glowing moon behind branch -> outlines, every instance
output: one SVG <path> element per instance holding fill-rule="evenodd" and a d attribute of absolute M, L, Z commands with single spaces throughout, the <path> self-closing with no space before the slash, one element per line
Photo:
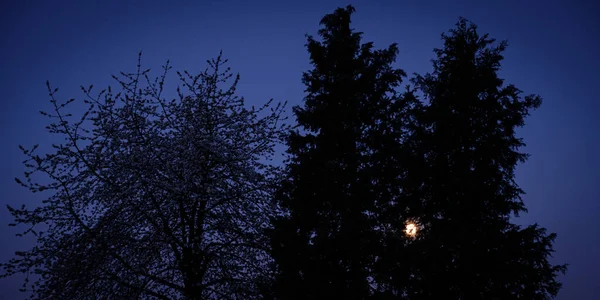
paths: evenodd
<path fill-rule="evenodd" d="M 412 223 L 408 223 L 405 230 L 406 234 L 410 237 L 415 237 L 417 233 L 417 228 L 416 224 Z"/>

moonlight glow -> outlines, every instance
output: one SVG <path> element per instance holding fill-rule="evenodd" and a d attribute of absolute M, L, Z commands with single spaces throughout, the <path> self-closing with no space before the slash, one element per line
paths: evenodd
<path fill-rule="evenodd" d="M 407 235 L 411 237 L 415 237 L 417 232 L 417 228 L 416 224 L 412 223 L 408 223 L 406 226 L 406 230 L 405 231 Z"/>

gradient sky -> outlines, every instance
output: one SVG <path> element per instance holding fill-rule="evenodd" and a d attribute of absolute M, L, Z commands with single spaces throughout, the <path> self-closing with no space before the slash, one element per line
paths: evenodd
<path fill-rule="evenodd" d="M 234 71 L 240 73 L 242 79 L 238 90 L 250 104 L 259 104 L 271 98 L 295 104 L 301 103 L 304 88 L 300 81 L 301 73 L 309 68 L 308 54 L 304 47 L 306 33 L 316 35 L 320 18 L 337 7 L 353 4 L 357 10 L 353 26 L 364 33 L 365 41 L 373 41 L 379 49 L 397 41 L 400 51 L 397 65 L 409 73 L 430 71 L 433 48 L 441 46 L 440 33 L 453 27 L 459 16 L 466 17 L 497 39 L 507 39 L 509 43 L 501 75 L 527 93 L 538 93 L 545 99 L 542 107 L 527 120 L 527 126 L 520 131 L 528 145 L 526 151 L 532 154 L 530 160 L 518 169 L 517 181 L 527 193 L 524 200 L 530 211 L 519 219 L 519 224 L 536 222 L 558 234 L 554 263 L 570 263 L 568 274 L 561 279 L 565 286 L 557 299 L 597 299 L 600 294 L 600 213 L 599 104 L 594 91 L 600 84 L 600 5 L 595 1 L 572 0 L 434 1 L 172 1 L 43 1 L 3 0 L 0 6 L 0 164 L 0 260 L 5 261 L 18 249 L 31 245 L 32 238 L 16 239 L 14 229 L 7 226 L 11 219 L 4 205 L 37 204 L 41 198 L 16 185 L 13 178 L 22 174 L 22 155 L 16 145 L 46 144 L 56 140 L 45 133 L 46 120 L 37 111 L 49 108 L 45 80 L 60 88 L 59 99 L 81 98 L 80 85 L 94 84 L 98 89 L 114 83 L 109 74 L 134 70 L 138 51 L 143 50 L 143 65 L 157 70 L 169 58 L 176 70 L 198 71 L 206 66 L 205 61 L 216 56 L 222 48 Z M 21 277 L 0 280 L 0 299 L 22 299 L 17 291 Z"/>

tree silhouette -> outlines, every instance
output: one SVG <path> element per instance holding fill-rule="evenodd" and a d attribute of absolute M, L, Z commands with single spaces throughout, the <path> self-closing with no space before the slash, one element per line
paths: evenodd
<path fill-rule="evenodd" d="M 434 72 L 421 76 L 416 76 L 413 81 L 417 90 L 413 95 L 421 93 L 425 103 L 419 112 L 413 136 L 415 148 L 421 158 L 410 165 L 410 176 L 414 185 L 404 187 L 422 201 L 419 205 L 410 204 L 410 210 L 422 226 L 420 233 L 407 249 L 413 259 L 396 263 L 396 271 L 399 275 L 395 289 L 410 299 L 550 299 L 556 295 L 561 285 L 556 279 L 558 274 L 566 271 L 566 265 L 552 265 L 548 260 L 553 250 L 552 245 L 556 234 L 547 234 L 545 229 L 536 224 L 524 227 L 513 224 L 511 218 L 526 210 L 521 197 L 524 193 L 515 182 L 514 170 L 517 164 L 526 160 L 527 154 L 518 151 L 525 142 L 516 136 L 515 130 L 524 125 L 524 120 L 530 110 L 540 107 L 541 99 L 538 95 L 522 96 L 522 92 L 513 85 L 506 85 L 498 75 L 506 42 L 497 43 L 486 34 L 480 36 L 475 25 L 461 18 L 454 29 L 443 35 L 444 47 L 435 51 L 437 57 L 433 62 Z M 408 280 L 403 276 L 408 268 L 410 276 Z"/>
<path fill-rule="evenodd" d="M 61 103 L 55 99 L 56 90 L 48 87 L 55 112 L 42 114 L 54 121 L 48 126 L 49 132 L 65 138 L 66 142 L 53 146 L 54 152 L 40 156 L 32 149 L 21 148 L 27 157 L 25 179 L 16 181 L 34 192 L 48 190 L 52 195 L 40 206 L 32 209 L 8 207 L 17 224 L 28 225 L 27 233 L 36 234 L 37 244 L 27 251 L 17 252 L 15 258 L 2 265 L 5 277 L 16 273 L 38 274 L 38 281 L 24 283 L 24 289 L 32 292 L 33 299 L 222 299 L 252 299 L 258 297 L 258 279 L 268 276 L 266 242 L 261 232 L 269 223 L 271 193 L 277 181 L 278 170 L 263 161 L 273 153 L 273 147 L 287 130 L 280 122 L 283 105 L 272 106 L 270 101 L 258 110 L 245 108 L 243 99 L 234 94 L 240 76 L 234 77 L 220 55 L 209 62 L 209 67 L 200 74 L 179 73 L 183 88 L 177 88 L 178 99 L 166 100 L 163 91 L 169 64 L 164 67 L 164 73 L 154 81 L 149 78 L 149 70 L 142 70 L 139 62 L 136 72 L 115 77 L 123 91 L 115 94 L 110 87 L 93 97 L 91 88 L 82 88 L 88 98 L 84 101 L 89 107 L 83 115 L 75 118 L 65 111 L 73 100 Z M 43 185 L 36 174 L 43 174 L 49 182 Z"/>
<path fill-rule="evenodd" d="M 288 140 L 289 151 L 288 176 L 277 197 L 285 213 L 273 221 L 275 228 L 271 233 L 271 248 L 276 271 L 271 297 L 281 299 L 339 298 L 346 299 L 549 299 L 556 296 L 561 286 L 557 279 L 558 274 L 566 271 L 566 265 L 553 265 L 549 261 L 555 236 L 536 224 L 525 227 L 513 224 L 511 219 L 526 210 L 521 197 L 523 192 L 515 182 L 514 170 L 518 163 L 525 161 L 527 154 L 518 151 L 525 144 L 515 133 L 532 109 L 539 107 L 542 99 L 537 95 L 522 96 L 522 91 L 498 78 L 498 72 L 506 44 L 477 33 L 476 26 L 463 19 L 447 34 L 443 34 L 444 48 L 436 50 L 433 73 L 415 77 L 404 93 L 395 92 L 403 76 L 402 71 L 390 68 L 397 52 L 395 44 L 386 50 L 372 51 L 372 43 L 360 44 L 360 34 L 350 29 L 350 18 L 354 10 L 350 5 L 322 18 L 321 42 L 308 38 L 308 48 L 314 69 L 304 74 L 303 81 L 307 88 L 304 106 L 293 108 L 302 131 L 293 131 Z"/>
<path fill-rule="evenodd" d="M 375 50 L 372 43 L 361 43 L 361 34 L 349 27 L 354 7 L 348 6 L 325 16 L 320 23 L 324 27 L 319 30 L 320 42 L 309 36 L 307 45 L 313 69 L 304 73 L 303 80 L 307 93 L 303 106 L 293 107 L 300 130 L 293 131 L 288 138 L 288 176 L 277 197 L 286 214 L 274 220 L 274 229 L 271 233 L 272 254 L 276 267 L 274 297 L 280 299 L 364 299 L 374 294 L 376 287 L 375 267 L 383 249 L 383 239 L 387 232 L 381 217 L 388 206 L 395 200 L 398 174 L 394 155 L 390 155 L 391 149 L 398 150 L 403 133 L 400 121 L 404 106 L 396 90 L 405 72 L 391 67 L 397 55 L 397 48 L 395 44 L 386 49 Z"/>
<path fill-rule="evenodd" d="M 442 35 L 443 48 L 434 50 L 433 72 L 415 76 L 402 91 L 403 70 L 392 67 L 398 53 L 396 44 L 378 50 L 351 27 L 352 5 L 323 16 L 318 40 L 308 35 L 306 45 L 313 68 L 302 75 L 306 93 L 303 104 L 293 109 L 298 125 L 294 130 L 281 123 L 283 105 L 269 102 L 259 109 L 245 108 L 243 99 L 235 95 L 239 76 L 234 77 L 221 55 L 209 62 L 209 68 L 197 75 L 178 73 L 182 86 L 177 88 L 178 98 L 168 101 L 163 94 L 169 63 L 161 76 L 152 81 L 138 60 L 137 72 L 116 77 L 122 92 L 114 94 L 110 87 L 95 96 L 85 87 L 87 111 L 76 118 L 66 111 L 74 99 L 61 103 L 55 99 L 56 90 L 48 87 L 54 112 L 41 114 L 53 120 L 47 130 L 66 141 L 52 146 L 53 152 L 38 156 L 35 147 L 22 150 L 27 158 L 25 177 L 15 181 L 33 192 L 48 192 L 50 196 L 37 208 L 8 208 L 18 225 L 26 225 L 25 234 L 35 234 L 38 243 L 1 266 L 4 277 L 19 273 L 38 276 L 22 285 L 36 299 L 462 299 L 552 299 L 562 287 L 557 278 L 567 267 L 550 263 L 555 235 L 539 225 L 517 226 L 513 220 L 526 210 L 522 190 L 515 181 L 515 167 L 529 156 L 519 151 L 525 142 L 515 134 L 531 111 L 542 105 L 540 96 L 524 94 L 498 76 L 506 44 L 478 33 L 475 25 L 461 18 L 453 29 Z M 275 144 L 286 141 L 288 154 L 285 170 L 268 164 Z"/>

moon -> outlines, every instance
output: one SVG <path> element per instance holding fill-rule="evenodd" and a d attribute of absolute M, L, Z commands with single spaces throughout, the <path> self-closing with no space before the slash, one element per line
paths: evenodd
<path fill-rule="evenodd" d="M 408 223 L 405 230 L 406 234 L 411 237 L 415 237 L 417 232 L 417 228 L 416 224 L 412 223 Z"/>

